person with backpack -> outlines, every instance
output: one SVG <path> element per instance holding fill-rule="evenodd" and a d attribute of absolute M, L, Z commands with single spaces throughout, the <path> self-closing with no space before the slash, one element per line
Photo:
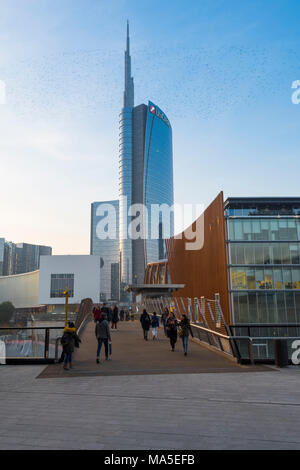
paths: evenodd
<path fill-rule="evenodd" d="M 95 332 L 96 337 L 98 341 L 97 355 L 96 360 L 97 364 L 101 363 L 100 362 L 100 354 L 102 346 L 103 343 L 105 347 L 105 352 L 106 360 L 110 360 L 109 353 L 109 341 L 111 344 L 111 340 L 110 329 L 109 324 L 106 318 L 106 314 L 102 313 L 101 319 L 96 323 Z"/>
<path fill-rule="evenodd" d="M 151 320 L 149 315 L 145 309 L 144 309 L 142 314 L 140 318 L 140 320 L 142 327 L 144 335 L 144 338 L 147 342 L 148 338 L 148 332 L 150 328 Z"/>
<path fill-rule="evenodd" d="M 166 326 L 167 334 L 170 340 L 171 350 L 173 353 L 175 350 L 175 345 L 177 341 L 177 327 L 178 323 L 176 318 L 173 312 L 170 312 L 166 321 Z"/>
<path fill-rule="evenodd" d="M 190 333 L 193 338 L 193 334 L 189 319 L 188 319 L 187 315 L 183 314 L 182 319 L 179 324 L 179 336 L 181 337 L 183 345 L 184 353 L 185 356 L 187 356 L 188 346 L 189 334 L 190 336 Z"/>
<path fill-rule="evenodd" d="M 64 328 L 64 332 L 62 337 L 61 339 L 61 343 L 63 347 L 64 363 L 63 368 L 64 370 L 68 370 L 73 368 L 72 361 L 72 355 L 74 351 L 75 347 L 79 348 L 79 344 L 81 341 L 76 332 L 76 330 L 75 326 L 73 322 L 68 322 L 68 327 Z"/>
<path fill-rule="evenodd" d="M 153 314 L 151 320 L 151 324 L 152 330 L 153 340 L 157 340 L 158 338 L 158 333 L 157 329 L 159 328 L 159 318 L 156 313 L 157 312 L 153 312 Z"/>

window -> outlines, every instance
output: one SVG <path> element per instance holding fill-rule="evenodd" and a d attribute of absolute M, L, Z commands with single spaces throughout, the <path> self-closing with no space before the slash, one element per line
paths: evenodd
<path fill-rule="evenodd" d="M 64 297 L 64 296 L 63 292 L 68 288 L 69 293 L 69 297 L 74 297 L 74 274 L 51 274 L 51 282 L 50 297 L 53 298 L 60 298 Z"/>

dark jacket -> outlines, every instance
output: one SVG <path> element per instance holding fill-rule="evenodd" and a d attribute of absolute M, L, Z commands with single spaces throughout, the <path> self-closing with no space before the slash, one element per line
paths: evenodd
<path fill-rule="evenodd" d="M 178 323 L 176 318 L 172 317 L 168 317 L 168 318 L 166 322 L 167 335 L 170 337 L 172 336 L 177 337 L 177 327 Z"/>
<path fill-rule="evenodd" d="M 191 328 L 189 319 L 184 319 L 186 320 L 182 320 L 179 324 L 179 326 L 181 330 L 182 334 L 180 335 L 183 337 L 191 335 L 193 338 L 193 333 Z"/>
<path fill-rule="evenodd" d="M 64 329 L 64 331 L 63 335 L 61 339 L 61 343 L 63 347 L 63 353 L 66 354 L 71 354 L 74 352 L 75 346 L 79 348 L 79 344 L 81 341 L 77 334 L 76 333 L 76 329 L 74 328 L 68 328 L 68 327 Z"/>
<path fill-rule="evenodd" d="M 159 327 L 159 317 L 156 315 L 152 315 L 151 322 L 151 324 L 152 328 L 156 328 Z"/>
<path fill-rule="evenodd" d="M 113 323 L 117 323 L 119 321 L 118 308 L 116 307 L 114 307 L 112 317 L 112 321 Z"/>
<path fill-rule="evenodd" d="M 162 322 L 165 323 L 169 314 L 168 312 L 164 312 L 162 315 Z"/>
<path fill-rule="evenodd" d="M 140 318 L 140 321 L 143 329 L 145 330 L 149 330 L 150 328 L 151 320 L 149 314 L 147 312 L 143 312 Z"/>
<path fill-rule="evenodd" d="M 97 339 L 107 339 L 111 340 L 110 331 L 110 329 L 108 321 L 104 319 L 104 320 L 99 321 L 96 323 L 95 332 Z"/>

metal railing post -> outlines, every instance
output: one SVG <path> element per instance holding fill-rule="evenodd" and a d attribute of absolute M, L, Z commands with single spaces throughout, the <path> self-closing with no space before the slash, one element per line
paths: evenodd
<path fill-rule="evenodd" d="M 50 332 L 49 328 L 46 328 L 45 331 L 45 340 L 44 357 L 46 359 L 48 359 L 49 353 L 49 348 L 50 336 Z"/>
<path fill-rule="evenodd" d="M 255 362 L 254 361 L 253 344 L 252 337 L 251 339 L 249 336 L 248 341 L 249 357 L 251 363 L 253 366 Z"/>

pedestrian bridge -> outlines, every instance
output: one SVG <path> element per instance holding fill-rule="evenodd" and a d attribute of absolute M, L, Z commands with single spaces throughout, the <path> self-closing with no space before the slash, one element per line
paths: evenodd
<path fill-rule="evenodd" d="M 105 361 L 104 346 L 101 351 L 101 363 L 97 365 L 96 360 L 97 341 L 95 335 L 95 325 L 90 317 L 81 334 L 82 343 L 79 349 L 75 351 L 73 362 L 74 368 L 68 371 L 64 371 L 61 364 L 52 364 L 45 368 L 40 377 L 45 378 L 91 376 L 147 375 L 160 374 L 196 374 L 201 373 L 263 371 L 270 370 L 263 366 L 244 366 L 239 364 L 233 359 L 221 353 L 215 352 L 200 344 L 190 340 L 188 356 L 183 355 L 182 341 L 178 338 L 174 353 L 170 349 L 169 340 L 165 337 L 163 327 L 159 327 L 158 340 L 153 342 L 150 329 L 148 342 L 144 340 L 141 326 L 139 320 L 118 322 L 118 330 L 111 330 L 112 342 L 112 361 Z"/>
<path fill-rule="evenodd" d="M 271 324 L 227 325 L 218 300 L 201 299 L 201 303 L 195 298 L 194 307 L 188 302 L 188 312 L 184 304 L 191 299 L 180 299 L 181 303 L 175 299 L 175 309 L 179 317 L 184 313 L 189 316 L 195 339 L 190 340 L 190 349 L 187 358 L 182 355 L 182 344 L 179 337 L 175 354 L 170 351 L 169 340 L 165 336 L 162 327 L 160 331 L 159 340 L 146 342 L 143 337 L 139 320 L 139 315 L 133 316 L 133 321 L 120 321 L 118 330 L 113 332 L 113 361 L 102 364 L 101 368 L 95 365 L 97 341 L 94 332 L 95 327 L 92 316 L 92 299 L 84 299 L 81 303 L 75 322 L 78 334 L 82 337 L 82 346 L 76 353 L 74 359 L 79 365 L 68 374 L 107 374 L 112 375 L 139 374 L 190 373 L 214 371 L 250 370 L 240 365 L 250 363 L 254 366 L 255 362 L 274 362 L 274 348 L 276 339 L 288 348 L 291 356 L 291 345 L 294 340 L 300 338 L 300 326 L 291 324 Z M 61 374 L 61 368 L 58 362 L 61 354 L 60 340 L 63 332 L 63 326 L 48 326 L 8 327 L 0 328 L 0 364 L 13 364 L 36 363 L 53 364 L 45 373 L 56 376 Z M 148 299 L 146 307 L 149 313 L 155 311 L 161 313 L 172 302 L 162 299 Z M 286 358 L 282 357 L 278 365 L 287 365 L 287 349 Z M 261 350 L 265 350 L 268 353 L 261 357 Z"/>

